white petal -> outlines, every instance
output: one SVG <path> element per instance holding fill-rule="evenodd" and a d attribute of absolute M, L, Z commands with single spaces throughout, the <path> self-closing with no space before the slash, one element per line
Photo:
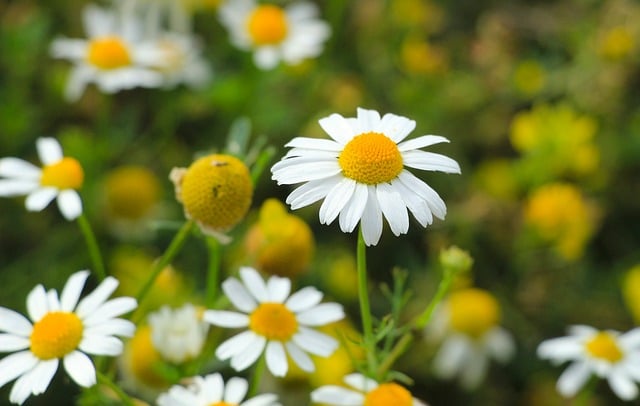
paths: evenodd
<path fill-rule="evenodd" d="M 332 337 L 304 326 L 299 326 L 299 332 L 292 337 L 293 342 L 299 346 L 302 349 L 312 354 L 324 357 L 330 356 L 338 347 L 338 341 Z"/>
<path fill-rule="evenodd" d="M 25 206 L 28 211 L 34 211 L 36 212 L 41 211 L 55 198 L 58 193 L 57 189 L 53 187 L 43 187 L 45 188 L 40 188 L 34 191 L 28 195 L 25 201 Z"/>
<path fill-rule="evenodd" d="M 285 344 L 287 352 L 296 364 L 304 371 L 309 373 L 314 371 L 315 367 L 311 358 L 298 346 L 290 341 Z"/>
<path fill-rule="evenodd" d="M 18 180 L 29 180 L 38 182 L 42 172 L 40 168 L 24 160 L 18 158 L 9 157 L 0 159 L 0 177 L 12 178 Z"/>
<path fill-rule="evenodd" d="M 282 343 L 278 341 L 268 341 L 266 349 L 266 364 L 268 368 L 274 376 L 279 377 L 283 377 L 286 375 L 288 368 L 287 358 Z"/>
<path fill-rule="evenodd" d="M 446 138 L 441 136 L 433 135 L 425 135 L 413 139 L 407 140 L 397 145 L 398 149 L 402 152 L 421 148 L 445 142 L 447 143 L 450 141 Z"/>
<path fill-rule="evenodd" d="M 247 368 L 256 362 L 262 353 L 265 347 L 266 343 L 266 339 L 263 337 L 255 335 L 255 342 L 253 343 L 241 353 L 235 355 L 231 360 L 231 367 L 237 371 L 241 371 Z"/>
<path fill-rule="evenodd" d="M 241 404 L 243 406 L 281 406 L 280 403 L 277 403 L 277 395 L 273 394 L 261 394 L 250 399 L 246 401 Z"/>
<path fill-rule="evenodd" d="M 319 219 L 322 224 L 331 224 L 340 213 L 351 198 L 355 191 L 356 183 L 353 179 L 343 178 L 327 195 L 319 210 Z"/>
<path fill-rule="evenodd" d="M 638 389 L 635 383 L 624 373 L 621 370 L 617 369 L 607 379 L 610 386 L 614 393 L 621 399 L 626 401 L 630 401 L 638 396 Z"/>
<path fill-rule="evenodd" d="M 416 122 L 405 117 L 400 116 L 390 113 L 386 113 L 383 117 L 378 127 L 378 131 L 384 134 L 396 143 L 400 142 L 410 134 L 415 128 Z"/>
<path fill-rule="evenodd" d="M 83 323 L 89 327 L 130 312 L 137 307 L 137 303 L 135 299 L 130 297 L 119 297 L 106 302 L 85 318 L 83 318 Z"/>
<path fill-rule="evenodd" d="M 335 152 L 339 152 L 342 150 L 343 146 L 336 142 L 332 140 L 303 137 L 296 137 L 286 144 L 285 143 L 285 147 L 299 148 L 308 149 L 314 149 L 324 151 Z"/>
<path fill-rule="evenodd" d="M 357 108 L 357 126 L 356 131 L 357 135 L 370 132 L 379 132 L 380 125 L 381 121 L 380 115 L 377 111 L 373 110 L 369 110 L 361 108 Z"/>
<path fill-rule="evenodd" d="M 17 336 L 28 337 L 30 336 L 33 328 L 32 324 L 22 315 L 10 309 L 0 307 L 0 330 Z"/>
<path fill-rule="evenodd" d="M 27 311 L 31 320 L 34 322 L 38 322 L 49 310 L 46 291 L 42 285 L 38 285 L 30 291 L 27 297 Z"/>
<path fill-rule="evenodd" d="M 245 379 L 237 377 L 233 377 L 227 381 L 224 396 L 224 402 L 232 404 L 239 404 L 244 398 L 247 393 L 248 389 L 248 383 Z"/>
<path fill-rule="evenodd" d="M 269 302 L 282 303 L 286 300 L 289 295 L 291 287 L 291 280 L 285 277 L 271 276 L 267 282 L 267 287 L 269 299 Z"/>
<path fill-rule="evenodd" d="M 407 209 L 401 196 L 392 186 L 386 183 L 376 185 L 376 195 L 383 214 L 387 220 L 394 235 L 406 234 L 409 226 L 409 221 Z"/>
<path fill-rule="evenodd" d="M 566 397 L 573 397 L 582 387 L 584 385 L 591 374 L 591 370 L 586 362 L 575 362 L 568 367 L 561 375 L 559 378 L 556 386 L 559 393 Z"/>
<path fill-rule="evenodd" d="M 248 290 L 259 303 L 265 302 L 269 300 L 268 292 L 264 281 L 262 277 L 255 269 L 248 267 L 242 267 L 239 272 L 242 280 L 245 286 Z"/>
<path fill-rule="evenodd" d="M 84 336 L 94 335 L 98 335 L 102 336 L 106 335 L 110 335 L 126 337 L 132 337 L 136 328 L 135 324 L 128 320 L 116 318 L 104 321 L 94 326 L 86 326 L 84 330 Z"/>
<path fill-rule="evenodd" d="M 460 174 L 461 170 L 459 164 L 454 160 L 444 155 L 418 150 L 412 150 L 401 153 L 404 165 L 413 168 L 422 170 L 437 171 Z"/>
<path fill-rule="evenodd" d="M 261 47 L 254 51 L 253 57 L 255 65 L 259 68 L 263 70 L 269 70 L 275 68 L 280 60 L 280 56 L 277 49 L 274 47 Z"/>
<path fill-rule="evenodd" d="M 30 347 L 30 341 L 28 337 L 15 335 L 11 334 L 0 334 L 0 349 L 4 352 L 11 352 L 23 350 Z M 0 313 L 0 319 L 2 316 Z"/>
<path fill-rule="evenodd" d="M 246 313 L 250 313 L 256 308 L 257 304 L 254 298 L 249 293 L 242 283 L 235 278 L 232 277 L 225 280 L 222 285 L 223 290 L 225 294 L 236 308 Z"/>
<path fill-rule="evenodd" d="M 262 338 L 258 336 L 252 331 L 245 331 L 226 340 L 217 347 L 215 354 L 219 359 L 224 360 L 234 357 L 234 356 L 243 352 L 250 347 L 262 342 Z"/>
<path fill-rule="evenodd" d="M 272 177 L 279 184 L 294 184 L 327 178 L 339 174 L 342 170 L 336 159 L 321 161 L 316 159 L 308 160 L 304 158 L 295 157 L 293 158 L 288 158 L 275 164 L 272 169 L 274 173 Z"/>
<path fill-rule="evenodd" d="M 64 357 L 63 364 L 66 371 L 73 380 L 79 385 L 83 387 L 88 387 L 93 386 L 96 382 L 96 373 L 95 368 L 90 358 L 80 351 L 74 351 Z"/>
<path fill-rule="evenodd" d="M 67 312 L 73 311 L 77 303 L 86 281 L 90 273 L 86 270 L 77 272 L 70 276 L 62 291 L 60 300 L 61 304 L 61 310 Z"/>
<path fill-rule="evenodd" d="M 228 328 L 232 328 L 245 327 L 249 325 L 249 317 L 245 314 L 234 312 L 229 311 L 211 310 L 206 310 L 203 315 L 203 320 L 211 324 L 219 326 Z"/>
<path fill-rule="evenodd" d="M 464 362 L 464 365 L 460 372 L 461 374 L 461 383 L 462 387 L 468 390 L 472 390 L 478 387 L 482 382 L 486 374 L 489 365 L 487 355 L 480 349 L 474 348 L 468 352 L 468 355 Z"/>
<path fill-rule="evenodd" d="M 310 205 L 326 197 L 329 192 L 343 179 L 342 174 L 318 180 L 313 180 L 306 183 L 295 189 L 286 199 L 286 203 L 290 205 L 293 210 Z"/>
<path fill-rule="evenodd" d="M 578 358 L 583 351 L 583 346 L 579 339 L 571 336 L 567 337 L 563 337 L 546 340 L 540 343 L 537 349 L 537 354 L 539 358 L 553 360 L 558 362 L 562 362 Z"/>
<path fill-rule="evenodd" d="M 442 378 L 447 379 L 451 378 L 464 368 L 464 360 L 469 352 L 469 345 L 468 340 L 458 335 L 454 335 L 446 339 L 436 354 L 433 363 L 433 370 L 434 374 Z"/>
<path fill-rule="evenodd" d="M 224 381 L 222 377 L 219 373 L 216 373 L 208 375 L 203 379 L 200 377 L 195 377 L 196 381 L 196 385 L 200 388 L 206 400 L 215 402 L 222 401 L 225 395 L 225 388 Z M 188 405 L 195 404 L 196 398 Z M 169 406 L 174 406 L 172 405 L 166 405 Z"/>
<path fill-rule="evenodd" d="M 6 383 L 11 381 L 21 375 L 32 369 L 40 361 L 29 351 L 23 351 L 8 355 L 0 360 L 0 387 L 4 386 Z"/>
<path fill-rule="evenodd" d="M 488 333 L 485 342 L 486 348 L 493 357 L 495 359 L 500 362 L 506 362 L 513 357 L 515 350 L 515 344 L 511 334 L 502 328 L 496 327 Z"/>
<path fill-rule="evenodd" d="M 370 185 L 368 188 L 368 195 L 367 204 L 361 220 L 361 229 L 364 241 L 367 246 L 375 245 L 378 243 L 382 233 L 382 213 L 379 206 L 375 190 L 375 187 Z"/>
<path fill-rule="evenodd" d="M 12 179 L 10 180 L 0 179 L 0 196 L 5 197 L 11 197 L 27 195 L 31 193 L 39 187 L 39 181 L 21 180 L 23 179 L 17 180 Z"/>
<path fill-rule="evenodd" d="M 367 377 L 359 373 L 353 373 L 344 377 L 343 381 L 350 386 L 363 392 L 367 393 L 374 389 L 378 387 L 378 383 L 374 380 Z"/>
<path fill-rule="evenodd" d="M 285 303 L 285 306 L 290 310 L 295 313 L 310 309 L 320 303 L 323 297 L 322 293 L 314 287 L 309 286 L 299 290 L 290 296 Z"/>
<path fill-rule="evenodd" d="M 111 336 L 104 336 L 92 335 L 88 337 L 84 337 L 80 343 L 78 348 L 82 351 L 89 354 L 96 355 L 116 356 L 121 354 L 123 350 L 123 346 L 122 341 L 115 337 Z"/>
<path fill-rule="evenodd" d="M 335 113 L 319 120 L 319 124 L 326 133 L 340 144 L 345 145 L 356 135 L 353 128 L 352 128 L 344 117 Z"/>
<path fill-rule="evenodd" d="M 57 370 L 59 363 L 58 359 L 45 360 L 47 361 L 41 360 L 27 375 L 31 375 L 32 383 L 32 394 L 37 395 L 45 392 L 54 375 Z"/>
<path fill-rule="evenodd" d="M 82 213 L 83 208 L 82 205 L 82 201 L 78 193 L 74 190 L 68 189 L 70 190 L 64 190 L 59 193 L 57 199 L 58 206 L 61 212 L 65 218 L 70 221 L 75 219 L 79 217 Z"/>
<path fill-rule="evenodd" d="M 365 398 L 363 394 L 339 386 L 331 385 L 326 385 L 314 390 L 311 394 L 311 398 L 313 402 L 339 406 L 361 406 L 364 404 Z"/>
<path fill-rule="evenodd" d="M 296 317 L 297 321 L 301 324 L 309 326 L 319 326 L 343 319 L 344 317 L 344 311 L 341 305 L 337 303 L 324 303 L 315 307 L 297 314 Z"/>
<path fill-rule="evenodd" d="M 107 299 L 116 289 L 119 283 L 114 277 L 106 277 L 96 289 L 82 299 L 77 306 L 76 313 L 81 319 L 95 311 L 98 307 L 104 303 Z"/>
<path fill-rule="evenodd" d="M 398 180 L 404 184 L 408 188 L 420 196 L 427 204 L 435 216 L 441 219 L 444 219 L 446 215 L 446 206 L 444 202 L 434 190 L 421 180 L 407 170 L 403 170 L 398 177 Z"/>
<path fill-rule="evenodd" d="M 50 165 L 55 163 L 63 159 L 63 152 L 61 146 L 56 139 L 47 137 L 37 139 L 36 144 L 37 149 L 39 157 L 41 161 L 44 165 Z"/>
<path fill-rule="evenodd" d="M 350 200 L 345 207 L 340 213 L 339 218 L 339 222 L 342 232 L 349 233 L 353 231 L 363 215 L 368 199 L 368 189 L 366 185 L 356 184 L 354 192 Z"/>
<path fill-rule="evenodd" d="M 49 289 L 47 292 L 47 305 L 49 309 L 50 312 L 60 311 L 60 302 L 59 300 L 57 291 L 54 289 Z"/>
<path fill-rule="evenodd" d="M 640 346 L 640 328 L 635 328 L 619 336 L 618 339 L 619 343 L 627 350 L 634 349 L 638 349 Z"/>
<path fill-rule="evenodd" d="M 400 194 L 406 206 L 419 223 L 424 227 L 425 227 L 433 222 L 433 217 L 430 209 L 426 202 L 412 190 L 408 188 L 401 182 L 397 179 L 391 182 L 392 187 Z"/>

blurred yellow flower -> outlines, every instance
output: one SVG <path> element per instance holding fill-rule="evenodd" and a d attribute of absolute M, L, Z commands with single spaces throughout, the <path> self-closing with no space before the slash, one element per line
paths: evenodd
<path fill-rule="evenodd" d="M 521 93 L 528 96 L 534 95 L 541 91 L 545 84 L 546 80 L 546 73 L 541 64 L 534 60 L 525 60 L 516 65 L 513 75 L 513 82 L 516 89 Z"/>
<path fill-rule="evenodd" d="M 423 29 L 430 33 L 435 32 L 441 29 L 444 21 L 444 13 L 442 8 L 438 5 L 430 1 L 420 0 L 395 0 L 390 3 L 390 15 L 395 24 Z"/>
<path fill-rule="evenodd" d="M 300 218 L 287 212 L 286 207 L 279 200 L 271 198 L 266 200 L 261 207 L 258 222 L 251 227 L 245 238 L 245 248 L 248 254 L 256 268 L 268 274 L 284 276 L 292 278 L 297 276 L 307 270 L 314 251 L 314 239 L 310 227 Z"/>
<path fill-rule="evenodd" d="M 429 43 L 428 41 L 415 38 L 409 38 L 403 42 L 400 54 L 402 68 L 407 72 L 413 74 L 421 74 L 428 75 L 445 73 L 448 69 L 448 57 L 445 49 Z"/>
<path fill-rule="evenodd" d="M 578 188 L 572 185 L 563 183 L 551 183 L 543 186 L 535 190 L 524 204 L 524 216 L 526 223 L 532 227 L 545 241 L 553 243 L 558 253 L 567 260 L 575 260 L 582 256 L 586 244 L 595 230 L 595 208 L 588 203 Z"/>
<path fill-rule="evenodd" d="M 356 300 L 358 296 L 357 285 L 357 267 L 356 260 L 352 252 L 335 248 L 324 247 L 323 251 L 328 253 L 319 264 L 319 268 L 322 269 L 321 275 L 324 285 L 330 293 L 341 301 L 345 301 Z"/>
<path fill-rule="evenodd" d="M 623 280 L 622 289 L 623 298 L 627 307 L 636 323 L 636 324 L 640 323 L 640 264 L 637 264 L 630 269 L 625 275 Z"/>
<path fill-rule="evenodd" d="M 491 196 L 499 199 L 508 200 L 514 199 L 517 195 L 517 188 L 518 190 L 517 180 L 514 175 L 513 162 L 507 159 L 493 159 L 479 164 L 474 174 L 474 184 L 481 190 Z"/>
<path fill-rule="evenodd" d="M 108 173 L 104 182 L 104 190 L 106 198 L 107 212 L 110 216 L 121 219 L 132 220 L 138 220 L 148 215 L 153 209 L 159 201 L 161 190 L 160 182 L 153 172 L 146 168 L 141 166 L 121 166 Z"/>
<path fill-rule="evenodd" d="M 614 26 L 605 32 L 600 38 L 599 43 L 598 52 L 603 58 L 613 60 L 621 60 L 631 55 L 636 47 L 636 40 L 633 34 L 629 28 L 624 26 Z"/>

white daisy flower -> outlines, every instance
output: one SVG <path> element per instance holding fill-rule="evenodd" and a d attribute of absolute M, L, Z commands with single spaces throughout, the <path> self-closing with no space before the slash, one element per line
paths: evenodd
<path fill-rule="evenodd" d="M 208 324 L 203 322 L 196 309 L 192 304 L 187 304 L 178 309 L 172 309 L 168 306 L 164 306 L 158 311 L 153 313 L 148 316 L 148 321 L 152 331 L 151 335 L 154 348 L 161 354 L 164 359 L 174 363 L 181 363 L 190 359 L 197 357 L 201 351 L 207 336 L 208 328 Z"/>
<path fill-rule="evenodd" d="M 426 135 L 402 142 L 415 127 L 415 121 L 389 113 L 381 117 L 377 111 L 358 108 L 356 118 L 345 118 L 337 113 L 318 121 L 320 125 L 333 140 L 296 137 L 285 146 L 293 147 L 282 160 L 272 167 L 273 179 L 282 184 L 306 183 L 296 189 L 285 200 L 295 210 L 325 198 L 318 215 L 322 224 L 330 224 L 338 217 L 342 232 L 351 232 L 360 223 L 366 245 L 376 245 L 381 237 L 384 216 L 396 236 L 407 233 L 409 226 L 408 209 L 423 227 L 432 223 L 434 215 L 442 220 L 446 214 L 446 204 L 434 190 L 404 167 L 450 173 L 461 173 L 457 162 L 443 155 L 422 151 L 418 148 L 449 141 L 444 136 Z"/>
<path fill-rule="evenodd" d="M 569 336 L 545 340 L 538 346 L 537 353 L 540 358 L 551 360 L 555 365 L 568 361 L 572 361 L 571 365 L 561 374 L 556 386 L 559 393 L 566 397 L 571 397 L 577 394 L 592 374 L 607 380 L 609 385 L 613 391 L 620 399 L 628 401 L 638 397 L 638 388 L 635 382 L 640 382 L 640 327 L 623 334 L 610 330 L 603 331 L 584 325 L 576 325 L 569 328 Z"/>
<path fill-rule="evenodd" d="M 162 53 L 153 42 L 143 39 L 144 28 L 142 23 L 129 7 L 123 7 L 123 12 L 118 13 L 88 4 L 83 11 L 83 22 L 88 39 L 78 39 L 58 38 L 53 41 L 50 49 L 53 57 L 72 60 L 75 65 L 68 82 L 65 95 L 68 100 L 73 101 L 79 98 L 88 84 L 94 82 L 104 93 L 115 93 L 122 90 L 137 87 L 160 87 L 165 83 L 162 74 L 150 67 L 159 65 L 163 57 Z"/>
<path fill-rule="evenodd" d="M 427 328 L 427 337 L 442 342 L 433 362 L 433 371 L 436 376 L 445 379 L 459 377 L 461 386 L 468 390 L 474 389 L 481 384 L 488 371 L 489 364 L 492 359 L 504 364 L 513 357 L 515 350 L 515 343 L 510 333 L 499 325 L 500 317 L 500 308 L 498 302 L 489 292 L 475 288 L 465 288 L 452 292 L 438 310 L 434 318 Z"/>
<path fill-rule="evenodd" d="M 260 68 L 266 70 L 274 68 L 281 60 L 288 64 L 296 64 L 305 59 L 318 56 L 322 51 L 324 43 L 330 35 L 330 26 L 324 21 L 317 19 L 318 11 L 314 4 L 306 2 L 298 2 L 284 8 L 274 4 L 258 4 L 253 0 L 236 0 L 224 2 L 219 9 L 219 13 L 222 24 L 229 30 L 232 43 L 241 50 L 254 50 L 254 63 Z"/>
<path fill-rule="evenodd" d="M 242 312 L 207 310 L 204 314 L 204 320 L 215 325 L 231 328 L 249 327 L 246 331 L 232 337 L 221 344 L 216 351 L 216 356 L 222 360 L 231 359 L 231 366 L 238 371 L 243 370 L 251 365 L 265 352 L 267 366 L 274 376 L 285 376 L 288 370 L 287 353 L 302 370 L 309 372 L 314 371 L 315 367 L 308 353 L 324 357 L 330 356 L 339 346 L 334 338 L 310 328 L 324 325 L 341 319 L 345 316 L 342 306 L 336 303 L 326 303 L 320 304 L 323 294 L 313 287 L 306 287 L 290 296 L 291 282 L 288 278 L 272 276 L 265 282 L 254 268 L 244 267 L 239 270 L 241 281 L 232 277 L 227 279 L 222 285 L 223 290 L 233 305 Z"/>
<path fill-rule="evenodd" d="M 162 394 L 157 400 L 157 406 L 207 406 L 218 405 L 222 406 L 226 405 L 249 406 L 282 406 L 277 401 L 277 396 L 274 394 L 265 394 L 259 395 L 245 401 L 243 401 L 248 391 L 248 383 L 245 379 L 237 377 L 233 377 L 225 384 L 222 377 L 218 372 L 204 377 L 198 376 L 191 378 L 192 382 L 186 387 L 178 385 L 174 385 L 168 392 Z"/>
<path fill-rule="evenodd" d="M 135 299 L 128 297 L 123 297 L 107 300 L 119 283 L 114 277 L 108 277 L 90 294 L 78 301 L 86 280 L 90 273 L 86 271 L 80 271 L 71 275 L 64 287 L 59 298 L 56 290 L 46 291 L 42 285 L 37 286 L 29 293 L 26 303 L 30 321 L 20 314 L 12 310 L 0 307 L 0 341 L 0 352 L 13 352 L 0 361 L 0 387 L 17 378 L 10 393 L 10 402 L 21 404 L 31 395 L 44 393 L 57 370 L 61 359 L 67 374 L 81 387 L 90 387 L 96 383 L 96 370 L 87 354 L 106 356 L 117 356 L 122 352 L 123 344 L 116 336 L 130 337 L 134 333 L 135 325 L 129 321 L 117 317 L 133 310 L 137 305 Z"/>
<path fill-rule="evenodd" d="M 186 34 L 170 33 L 164 33 L 155 38 L 155 44 L 161 57 L 152 67 L 162 74 L 165 87 L 173 87 L 183 83 L 193 88 L 200 88 L 207 84 L 211 78 L 211 71 L 209 66 L 202 56 L 201 49 L 197 40 L 194 36 Z"/>
<path fill-rule="evenodd" d="M 39 138 L 36 142 L 37 151 L 40 159 L 44 166 L 40 168 L 22 159 L 10 157 L 0 159 L 0 196 L 9 197 L 27 195 L 25 204 L 28 211 L 41 211 L 55 198 L 60 211 L 67 220 L 74 220 L 82 214 L 82 201 L 77 191 L 82 185 L 84 178 L 84 173 L 82 167 L 76 159 L 64 156 L 62 149 L 58 141 L 52 138 Z"/>
<path fill-rule="evenodd" d="M 311 398 L 313 402 L 329 405 L 344 406 L 426 406 L 423 402 L 413 397 L 409 391 L 403 387 L 393 382 L 383 383 L 379 383 L 359 373 L 354 373 L 344 377 L 344 382 L 354 389 L 350 389 L 335 385 L 329 385 L 323 386 L 315 390 L 311 394 Z"/>

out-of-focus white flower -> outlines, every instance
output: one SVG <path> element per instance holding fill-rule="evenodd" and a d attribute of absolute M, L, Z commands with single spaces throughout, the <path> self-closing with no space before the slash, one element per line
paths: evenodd
<path fill-rule="evenodd" d="M 252 50 L 256 66 L 265 70 L 274 68 L 281 60 L 287 64 L 296 64 L 305 59 L 318 56 L 322 51 L 324 43 L 330 35 L 330 26 L 325 22 L 317 18 L 318 12 L 316 6 L 311 3 L 303 2 L 294 3 L 285 8 L 272 4 L 258 4 L 253 0 L 234 0 L 224 2 L 219 9 L 219 13 L 222 24 L 226 26 L 230 34 L 232 43 L 237 47 L 243 50 Z"/>
<path fill-rule="evenodd" d="M 41 211 L 55 198 L 60 211 L 67 220 L 74 220 L 82 214 L 82 201 L 77 191 L 82 185 L 84 178 L 84 173 L 80 164 L 76 159 L 64 156 L 62 149 L 58 141 L 52 138 L 39 138 L 36 142 L 37 151 L 43 167 L 39 168 L 28 162 L 18 158 L 9 157 L 0 159 L 0 196 L 6 197 L 27 195 L 25 202 L 28 211 Z"/>
<path fill-rule="evenodd" d="M 160 310 L 149 315 L 148 321 L 152 331 L 152 341 L 154 346 L 165 360 L 175 363 L 181 363 L 190 359 L 197 357 L 200 353 L 206 338 L 208 329 L 208 324 L 202 321 L 197 309 L 192 304 L 186 304 L 182 308 L 176 309 L 172 309 L 167 306 L 163 306 Z"/>
<path fill-rule="evenodd" d="M 581 325 L 569 327 L 569 335 L 565 337 L 554 338 L 541 342 L 537 349 L 538 357 L 552 361 L 556 364 L 572 361 L 569 367 L 561 374 L 556 386 L 559 393 L 567 398 L 576 395 L 592 374 L 607 380 L 612 390 L 620 399 L 628 401 L 638 397 L 638 388 L 636 383 L 640 381 L 640 328 L 636 328 L 623 334 L 612 330 L 598 330 L 592 327 Z"/>

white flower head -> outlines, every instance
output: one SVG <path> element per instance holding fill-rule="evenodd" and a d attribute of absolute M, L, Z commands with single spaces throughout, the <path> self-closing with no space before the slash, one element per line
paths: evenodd
<path fill-rule="evenodd" d="M 0 196 L 9 197 L 27 195 L 25 204 L 28 211 L 42 211 L 52 200 L 56 199 L 60 211 L 67 220 L 74 220 L 82 214 L 82 201 L 77 191 L 82 185 L 84 178 L 84 173 L 82 167 L 76 159 L 64 156 L 62 149 L 58 141 L 52 138 L 39 138 L 36 142 L 37 152 L 44 167 L 40 168 L 28 162 L 18 158 L 9 157 L 0 159 Z"/>
<path fill-rule="evenodd" d="M 165 87 L 173 87 L 183 83 L 193 88 L 201 88 L 209 82 L 211 77 L 211 71 L 209 66 L 202 56 L 201 49 L 199 42 L 195 37 L 189 34 L 181 34 L 169 32 L 158 35 L 154 42 L 160 56 L 157 61 L 152 67 L 162 74 Z"/>
<path fill-rule="evenodd" d="M 226 386 L 220 373 L 215 373 L 204 377 L 198 376 L 191 378 L 191 383 L 187 386 L 173 385 L 168 392 L 161 394 L 157 400 L 157 406 L 200 406 L 223 405 L 252 406 L 281 406 L 278 402 L 276 394 L 265 394 L 259 395 L 247 400 L 243 401 L 248 391 L 248 383 L 244 378 L 234 377 L 227 381 Z"/>
<path fill-rule="evenodd" d="M 570 326 L 568 336 L 545 340 L 538 346 L 537 353 L 540 358 L 550 360 L 556 364 L 571 361 L 570 365 L 561 375 L 556 386 L 559 393 L 566 397 L 572 397 L 580 390 L 592 374 L 607 380 L 609 385 L 615 394 L 622 400 L 632 400 L 638 396 L 638 388 L 636 383 L 640 381 L 640 328 L 636 328 L 624 334 L 611 330 L 602 331 L 585 325 Z"/>
<path fill-rule="evenodd" d="M 163 54 L 152 41 L 145 39 L 143 23 L 132 7 L 124 7 L 118 12 L 101 8 L 94 5 L 87 5 L 83 11 L 83 22 L 88 39 L 57 38 L 52 42 L 50 50 L 53 57 L 71 60 L 75 65 L 66 87 L 66 98 L 71 101 L 78 100 L 88 83 L 95 83 L 102 92 L 113 93 L 137 87 L 160 87 L 165 83 L 161 73 L 152 68 L 162 62 Z"/>
<path fill-rule="evenodd" d="M 79 271 L 70 276 L 60 295 L 53 289 L 48 291 L 41 285 L 36 286 L 27 296 L 27 308 L 30 321 L 15 311 L 0 307 L 0 341 L 0 352 L 12 352 L 0 361 L 0 387 L 17 378 L 10 393 L 10 402 L 21 404 L 31 395 L 37 395 L 45 392 L 57 369 L 61 360 L 68 375 L 81 387 L 90 387 L 96 383 L 96 369 L 87 354 L 106 356 L 117 356 L 122 352 L 123 344 L 116 336 L 132 337 L 136 326 L 131 322 L 117 317 L 135 309 L 137 305 L 134 298 L 124 297 L 107 300 L 118 286 L 118 280 L 109 276 L 92 292 L 79 301 L 81 293 L 90 271 Z"/>
<path fill-rule="evenodd" d="M 432 223 L 434 215 L 442 220 L 446 214 L 446 204 L 433 189 L 406 169 L 404 166 L 417 169 L 450 173 L 461 173 L 457 162 L 443 155 L 422 151 L 418 148 L 449 141 L 441 136 L 427 135 L 403 141 L 415 127 L 415 121 L 389 113 L 381 117 L 377 111 L 358 108 L 356 118 L 347 118 L 335 113 L 318 121 L 332 140 L 296 137 L 285 146 L 292 148 L 283 159 L 272 167 L 272 178 L 280 184 L 290 184 L 305 183 L 293 191 L 285 200 L 294 210 L 324 199 L 319 212 L 320 223 L 329 224 L 338 218 L 342 232 L 352 232 L 359 222 L 366 245 L 376 245 L 381 237 L 383 226 L 383 215 L 395 236 L 407 233 L 409 226 L 407 208 L 424 228 Z"/>
<path fill-rule="evenodd" d="M 383 383 L 379 383 L 359 373 L 354 373 L 344 377 L 344 382 L 353 389 L 350 389 L 335 385 L 327 385 L 314 390 L 311 394 L 312 401 L 329 405 L 344 406 L 426 406 L 423 402 L 411 396 L 411 393 L 403 387 L 393 382 Z"/>
<path fill-rule="evenodd" d="M 153 345 L 163 358 L 174 363 L 180 363 L 196 357 L 200 354 L 206 338 L 208 329 L 208 324 L 202 321 L 197 309 L 192 304 L 187 304 L 178 309 L 172 309 L 168 306 L 163 306 L 160 310 L 149 315 L 148 320 L 151 327 L 151 333 Z"/>
<path fill-rule="evenodd" d="M 316 18 L 318 13 L 316 5 L 306 2 L 297 2 L 285 8 L 272 4 L 258 4 L 253 0 L 235 0 L 224 2 L 219 9 L 221 22 L 229 30 L 232 43 L 237 47 L 244 50 L 253 50 L 254 63 L 260 68 L 266 70 L 274 68 L 281 60 L 288 64 L 296 64 L 305 59 L 318 56 L 322 51 L 324 43 L 330 35 L 330 26 L 325 22 Z"/>
<path fill-rule="evenodd" d="M 311 372 L 316 369 L 308 353 L 324 357 L 330 356 L 338 347 L 337 340 L 312 328 L 340 320 L 345 316 L 342 306 L 336 303 L 320 303 L 324 295 L 313 287 L 306 287 L 289 296 L 292 282 L 287 278 L 272 276 L 265 282 L 255 269 L 243 266 L 240 270 L 240 280 L 233 277 L 229 278 L 223 283 L 222 288 L 233 305 L 242 312 L 207 310 L 204 314 L 204 320 L 215 325 L 231 328 L 249 327 L 247 330 L 228 339 L 217 348 L 216 355 L 221 360 L 231 359 L 231 366 L 238 371 L 244 370 L 251 365 L 265 352 L 267 367 L 274 376 L 285 376 L 288 370 L 287 353 L 296 364 L 304 371 Z"/>
<path fill-rule="evenodd" d="M 511 359 L 515 351 L 515 343 L 510 333 L 499 325 L 500 309 L 498 302 L 489 292 L 475 288 L 466 288 L 453 292 L 445 302 L 438 309 L 434 318 L 427 328 L 427 337 L 432 337 L 442 342 L 433 362 L 433 370 L 435 375 L 444 379 L 459 378 L 461 386 L 469 391 L 481 384 L 489 368 L 489 363 L 492 359 L 499 362 L 504 363 Z"/>

